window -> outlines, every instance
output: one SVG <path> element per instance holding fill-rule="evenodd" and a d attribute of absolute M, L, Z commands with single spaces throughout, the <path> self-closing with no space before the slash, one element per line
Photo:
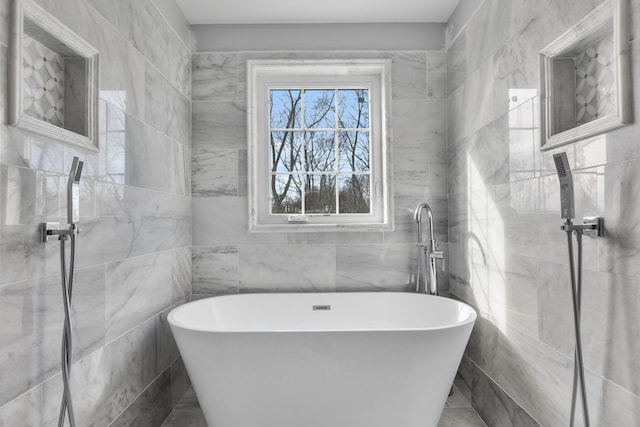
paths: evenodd
<path fill-rule="evenodd" d="M 387 133 L 390 69 L 389 61 L 257 61 L 248 62 L 249 160 L 250 231 L 311 231 L 334 230 L 338 227 L 358 229 L 392 229 L 387 157 Z"/>

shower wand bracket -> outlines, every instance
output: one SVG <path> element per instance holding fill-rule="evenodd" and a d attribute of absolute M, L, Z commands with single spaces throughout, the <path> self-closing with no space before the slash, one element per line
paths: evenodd
<path fill-rule="evenodd" d="M 591 217 L 583 217 L 583 224 L 574 224 L 569 220 L 564 224 L 560 227 L 563 231 L 570 232 L 582 233 L 590 235 L 600 237 L 604 237 L 604 217 L 595 216 Z"/>
<path fill-rule="evenodd" d="M 590 234 L 594 234 L 598 237 L 604 237 L 605 230 L 604 227 L 604 218 L 599 216 L 594 216 L 590 217 L 584 217 L 583 222 L 584 226 L 589 227 L 584 231 Z"/>
<path fill-rule="evenodd" d="M 54 237 L 59 231 L 60 227 L 60 222 L 44 222 L 40 224 L 40 242 L 44 243 L 48 242 L 50 238 Z"/>
<path fill-rule="evenodd" d="M 40 241 L 44 243 L 48 242 L 53 236 L 58 236 L 58 239 L 66 239 L 72 235 L 77 236 L 80 231 L 75 224 L 71 224 L 68 229 L 60 229 L 60 222 L 44 222 L 40 224 Z"/>

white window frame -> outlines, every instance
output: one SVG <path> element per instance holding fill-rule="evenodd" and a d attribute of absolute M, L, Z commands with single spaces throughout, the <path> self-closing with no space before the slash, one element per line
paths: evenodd
<path fill-rule="evenodd" d="M 393 202 L 391 186 L 389 131 L 391 94 L 391 60 L 248 60 L 247 65 L 248 166 L 249 232 L 305 232 L 334 231 L 341 229 L 360 231 L 393 231 Z M 369 111 L 370 129 L 370 186 L 371 213 L 365 214 L 311 214 L 303 215 L 271 214 L 270 188 L 269 139 L 270 120 L 269 113 L 269 94 L 271 89 L 300 88 L 315 89 L 356 88 L 368 88 L 370 103 Z"/>

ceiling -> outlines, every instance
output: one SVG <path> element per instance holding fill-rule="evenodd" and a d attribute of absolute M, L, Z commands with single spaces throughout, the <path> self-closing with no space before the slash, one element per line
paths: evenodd
<path fill-rule="evenodd" d="M 446 23 L 460 0 L 290 0 L 176 0 L 190 24 L 272 24 L 285 23 L 289 24 L 302 23 Z"/>

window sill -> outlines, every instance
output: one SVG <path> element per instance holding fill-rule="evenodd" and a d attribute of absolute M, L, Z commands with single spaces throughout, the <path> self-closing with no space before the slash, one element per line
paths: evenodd
<path fill-rule="evenodd" d="M 261 225 L 251 224 L 249 228 L 249 233 L 302 233 L 306 232 L 310 233 L 335 232 L 339 231 L 352 232 L 373 232 L 394 231 L 393 223 L 387 224 L 361 224 L 355 223 L 349 224 L 339 223 L 328 224 L 262 224 Z"/>

